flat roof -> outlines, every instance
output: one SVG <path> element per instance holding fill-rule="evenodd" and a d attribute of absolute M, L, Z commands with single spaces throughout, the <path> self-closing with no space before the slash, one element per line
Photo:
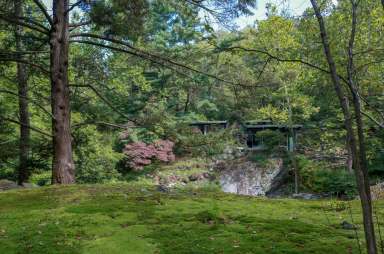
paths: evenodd
<path fill-rule="evenodd" d="M 260 129 L 277 128 L 282 128 L 280 129 L 290 128 L 290 126 L 288 125 L 270 124 L 247 124 L 243 126 L 248 129 Z M 299 129 L 303 127 L 303 125 L 292 125 L 292 128 L 297 129 Z"/>
<path fill-rule="evenodd" d="M 196 122 L 191 122 L 190 125 L 203 125 L 218 124 L 227 124 L 227 121 L 194 121 Z"/>

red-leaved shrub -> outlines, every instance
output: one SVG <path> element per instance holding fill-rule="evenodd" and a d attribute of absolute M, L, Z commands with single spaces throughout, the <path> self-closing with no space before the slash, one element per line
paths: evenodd
<path fill-rule="evenodd" d="M 134 170 L 138 171 L 142 170 L 144 166 L 151 164 L 155 160 L 163 162 L 170 162 L 175 160 L 175 156 L 173 152 L 174 142 L 167 140 L 158 140 L 151 144 L 147 144 L 143 142 L 136 142 L 129 144 L 127 144 L 123 150 L 123 152 L 128 158 L 128 166 Z"/>

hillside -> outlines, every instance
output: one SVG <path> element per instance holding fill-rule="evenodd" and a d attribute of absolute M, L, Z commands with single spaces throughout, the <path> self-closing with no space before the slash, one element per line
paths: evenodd
<path fill-rule="evenodd" d="M 76 185 L 60 187 L 45 187 L 27 190 L 16 190 L 0 192 L 0 254 L 25 253 L 82 253 L 86 254 L 103 253 L 113 254 L 130 253 L 134 254 L 163 253 L 293 253 L 359 253 L 354 230 L 342 228 L 341 224 L 344 220 L 351 222 L 348 203 L 337 201 L 304 201 L 288 199 L 281 200 L 229 195 L 208 187 L 198 189 L 188 188 L 163 192 L 144 185 L 110 184 L 106 185 Z M 358 226 L 359 240 L 363 239 L 358 200 L 351 203 L 353 219 Z M 383 209 L 378 216 L 384 216 Z M 382 203 L 374 205 L 383 207 Z"/>

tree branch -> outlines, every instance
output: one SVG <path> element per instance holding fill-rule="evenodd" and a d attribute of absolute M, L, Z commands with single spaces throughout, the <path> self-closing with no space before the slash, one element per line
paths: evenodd
<path fill-rule="evenodd" d="M 124 41 L 113 38 L 103 36 L 94 34 L 84 33 L 76 33 L 78 34 L 73 34 L 69 37 L 80 37 L 93 38 L 102 40 L 118 44 L 129 48 L 134 51 L 134 52 L 121 49 L 114 47 L 88 41 L 82 43 L 86 43 L 96 45 L 103 47 L 117 50 L 138 56 L 157 63 L 166 66 L 165 64 L 159 62 L 164 62 L 198 74 L 200 74 L 216 80 L 230 85 L 246 87 L 251 88 L 257 87 L 257 85 L 248 85 L 234 82 L 218 77 L 214 75 L 194 68 L 180 63 L 168 58 L 161 56 L 139 49 Z M 81 43 L 83 41 L 77 40 L 72 40 L 72 42 L 77 42 Z"/>
<path fill-rule="evenodd" d="M 72 125 L 72 128 L 77 128 L 81 127 L 85 125 L 102 125 L 119 129 L 126 129 L 130 127 L 122 125 L 111 123 L 103 122 L 87 121 L 88 122 L 84 122 Z"/>
<path fill-rule="evenodd" d="M 44 73 L 46 74 L 50 74 L 50 71 L 46 69 L 42 66 L 34 63 L 32 63 L 26 60 L 21 59 L 7 58 L 0 58 L 0 63 L 1 61 L 10 62 L 18 62 L 26 64 L 36 68 L 40 70 Z"/>
<path fill-rule="evenodd" d="M 121 116 L 129 121 L 133 122 L 133 123 L 137 124 L 139 123 L 135 120 L 130 119 L 130 117 L 129 117 L 120 111 L 107 99 L 93 86 L 89 84 L 83 85 L 76 85 L 72 84 L 71 87 L 82 87 L 89 88 L 105 103 L 115 112 Z"/>
<path fill-rule="evenodd" d="M 38 26 L 30 24 L 26 22 L 24 22 L 15 18 L 8 17 L 4 15 L 0 15 L 0 19 L 6 21 L 10 23 L 16 24 L 21 26 L 26 27 L 30 29 L 44 34 L 46 35 L 50 34 L 48 33 L 50 32 L 45 29 L 43 29 Z"/>
<path fill-rule="evenodd" d="M 281 58 L 270 53 L 266 51 L 258 49 L 252 49 L 246 48 L 239 46 L 235 46 L 233 47 L 223 48 L 219 48 L 219 49 L 224 51 L 235 50 L 242 50 L 242 51 L 258 53 L 266 55 L 270 58 L 276 60 L 280 62 L 290 62 L 299 63 L 315 69 L 325 73 L 330 74 L 330 71 L 314 64 L 305 61 L 301 59 L 289 59 Z M 338 75 L 341 80 L 346 83 L 348 83 L 346 79 L 340 75 Z"/>
<path fill-rule="evenodd" d="M 65 12 L 66 14 L 73 10 L 74 8 L 80 5 L 83 1 L 81 0 L 71 5 L 71 7 Z"/>
<path fill-rule="evenodd" d="M 381 123 L 376 119 L 367 113 L 361 110 L 360 109 L 361 114 L 362 114 L 372 121 L 373 122 L 378 126 L 381 128 L 384 128 L 384 123 Z"/>
<path fill-rule="evenodd" d="M 52 138 L 53 136 L 50 134 L 42 130 L 41 130 L 38 128 L 28 125 L 24 123 L 22 123 L 16 120 L 6 117 L 4 117 L 0 116 L 0 120 L 11 122 L 28 128 L 36 132 L 48 137 Z"/>
<path fill-rule="evenodd" d="M 53 115 L 41 105 L 35 101 L 26 96 L 23 96 L 19 94 L 12 91 L 7 90 L 3 89 L 0 89 L 0 93 L 5 93 L 13 95 L 18 97 L 23 98 L 29 101 L 34 104 L 41 109 L 53 119 L 55 119 Z"/>
<path fill-rule="evenodd" d="M 53 21 L 48 12 L 46 8 L 42 2 L 39 1 L 41 0 L 33 0 L 33 1 L 39 8 L 44 15 L 51 26 L 53 25 Z"/>

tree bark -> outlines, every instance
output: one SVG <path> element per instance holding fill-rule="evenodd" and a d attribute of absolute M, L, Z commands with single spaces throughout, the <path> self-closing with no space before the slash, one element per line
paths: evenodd
<path fill-rule="evenodd" d="M 68 72 L 69 29 L 69 20 L 67 11 L 69 7 L 69 0 L 53 0 L 53 22 L 50 37 L 50 44 L 51 98 L 52 115 L 54 116 L 52 123 L 53 145 L 52 182 L 54 184 L 70 184 L 75 182 L 75 168 L 72 156 L 71 134 L 70 123 L 70 102 L 69 95 Z"/>
<path fill-rule="evenodd" d="M 30 174 L 29 169 L 29 161 L 30 139 L 30 120 L 27 95 L 28 95 L 28 81 L 27 66 L 19 61 L 17 64 L 17 76 L 18 90 L 19 116 L 20 122 L 24 124 L 20 126 L 19 149 L 19 164 L 17 174 L 17 181 L 20 186 L 23 182 L 27 182 Z M 19 25 L 16 25 L 15 33 L 16 49 L 17 53 L 18 52 L 24 51 L 23 44 L 21 37 L 23 32 L 23 27 Z M 22 0 L 14 0 L 14 6 L 15 16 L 19 17 L 23 16 Z M 22 60 L 23 56 L 18 54 L 17 58 Z"/>
<path fill-rule="evenodd" d="M 355 82 L 353 72 L 354 74 L 354 54 L 353 52 L 356 33 L 357 21 L 357 14 L 358 2 L 355 0 L 351 0 L 352 10 L 352 16 L 351 33 L 348 48 L 348 61 L 347 68 L 348 82 L 348 86 L 351 91 L 357 129 L 358 142 L 359 150 L 360 173 L 364 179 L 364 192 L 362 193 L 364 196 L 364 200 L 361 201 L 363 205 L 363 220 L 367 242 L 368 253 L 376 253 L 377 251 L 374 227 L 374 223 L 372 217 L 372 210 L 370 186 L 369 182 L 368 171 L 368 166 L 366 154 L 365 138 L 364 133 L 364 125 L 362 120 L 361 105 L 360 97 L 358 93 L 358 89 Z"/>
<path fill-rule="evenodd" d="M 364 143 L 364 135 L 360 136 L 360 131 L 358 131 L 359 140 L 357 141 L 353 127 L 352 116 L 349 107 L 348 98 L 343 91 L 334 60 L 333 59 L 323 18 L 321 14 L 316 0 L 311 0 L 314 11 L 319 24 L 320 32 L 325 55 L 328 63 L 332 81 L 340 103 L 344 117 L 344 124 L 347 131 L 348 140 L 350 145 L 353 158 L 353 162 L 359 194 L 363 213 L 363 220 L 365 236 L 368 254 L 376 254 L 377 250 L 372 211 L 370 192 L 368 178 L 365 165 L 366 163 L 365 156 L 361 156 L 365 154 Z M 355 112 L 358 106 L 355 99 L 355 98 L 353 98 Z M 360 149 L 358 149 L 358 142 L 359 142 Z"/>
<path fill-rule="evenodd" d="M 346 140 L 346 144 L 347 156 L 346 164 L 348 172 L 352 174 L 353 172 L 353 160 L 352 151 L 349 143 L 349 139 L 347 136 Z"/>

